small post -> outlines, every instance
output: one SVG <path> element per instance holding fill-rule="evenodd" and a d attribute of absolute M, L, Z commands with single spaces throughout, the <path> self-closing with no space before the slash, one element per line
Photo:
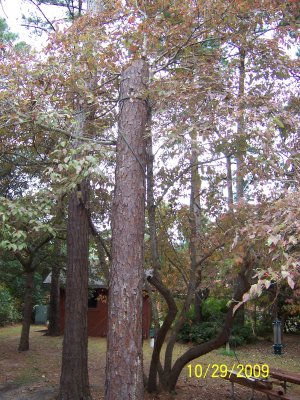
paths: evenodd
<path fill-rule="evenodd" d="M 155 328 L 151 327 L 149 332 L 150 342 L 150 346 L 153 350 L 154 346 L 155 330 Z"/>
<path fill-rule="evenodd" d="M 282 338 L 281 325 L 281 321 L 277 319 L 276 318 L 273 322 L 274 340 L 274 346 L 273 344 L 274 354 L 277 355 L 281 355 L 282 353 Z"/>
<path fill-rule="evenodd" d="M 229 355 L 231 350 L 230 349 L 230 345 L 229 341 L 227 342 L 226 343 L 226 354 L 228 354 Z"/>
<path fill-rule="evenodd" d="M 235 400 L 234 384 L 234 382 L 231 381 L 231 400 Z"/>

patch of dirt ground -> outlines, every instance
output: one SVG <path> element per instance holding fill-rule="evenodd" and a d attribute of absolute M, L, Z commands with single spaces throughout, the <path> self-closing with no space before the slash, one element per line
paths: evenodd
<path fill-rule="evenodd" d="M 0 400 L 54 400 L 58 391 L 61 361 L 62 337 L 49 337 L 45 335 L 44 327 L 36 326 L 31 326 L 30 343 L 30 351 L 21 353 L 17 351 L 21 328 L 20 326 L 0 328 Z M 206 400 L 231 399 L 231 383 L 221 378 L 212 378 L 212 373 L 218 369 L 216 376 L 219 375 L 221 365 L 226 365 L 229 369 L 238 364 L 246 365 L 265 364 L 272 367 L 300 373 L 300 337 L 296 335 L 284 336 L 284 353 L 280 356 L 273 355 L 272 343 L 268 341 L 261 341 L 257 343 L 237 348 L 233 356 L 221 355 L 219 349 L 196 360 L 182 371 L 175 393 L 145 394 L 144 400 Z M 92 396 L 94 400 L 104 400 L 104 391 L 106 340 L 102 338 L 89 338 L 89 372 Z M 251 389 L 235 384 L 235 396 L 237 400 L 248 400 L 251 396 Z M 148 341 L 144 341 L 144 357 L 145 371 L 148 368 L 151 356 L 151 349 Z M 300 400 L 300 386 L 292 385 L 287 390 Z M 177 344 L 175 357 L 181 354 L 187 349 L 189 345 Z M 195 378 L 195 370 L 199 375 L 200 368 L 207 372 L 206 377 Z M 256 392 L 255 399 L 266 399 L 266 395 Z"/>

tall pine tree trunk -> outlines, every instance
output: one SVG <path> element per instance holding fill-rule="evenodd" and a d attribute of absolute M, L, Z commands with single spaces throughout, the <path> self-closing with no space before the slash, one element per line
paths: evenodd
<path fill-rule="evenodd" d="M 89 249 L 89 218 L 88 209 L 89 183 L 88 179 L 83 179 L 77 186 L 70 195 L 68 209 L 67 242 L 67 263 L 66 286 L 65 315 L 64 334 L 60 386 L 58 400 L 87 400 L 91 399 L 89 386 L 88 373 L 88 346 L 87 323 L 88 299 L 88 271 Z M 78 105 L 76 130 L 74 135 L 78 137 L 85 132 L 87 111 Z M 74 147 L 78 146 L 78 142 L 76 139 L 73 144 Z"/>
<path fill-rule="evenodd" d="M 89 184 L 88 178 L 81 181 L 71 195 L 69 201 L 68 218 L 67 261 L 67 278 L 65 312 L 65 323 L 60 388 L 58 400 L 87 400 L 91 399 L 88 375 L 88 346 L 87 323 L 88 299 L 88 268 L 89 246 L 89 215 L 88 210 Z M 80 99 L 74 99 L 77 104 L 77 123 L 74 137 L 78 137 L 85 133 L 88 119 L 93 120 L 93 108 Z M 87 5 L 87 14 L 94 15 L 104 10 L 104 2 L 101 0 L 88 0 Z M 87 86 L 92 90 L 97 89 L 97 74 L 95 73 L 86 82 Z M 74 147 L 78 146 L 77 139 L 74 142 Z"/>
<path fill-rule="evenodd" d="M 148 67 L 146 62 L 142 60 L 136 60 L 123 73 L 121 79 L 119 130 L 117 149 L 116 183 L 114 197 L 112 215 L 112 263 L 109 288 L 108 344 L 106 370 L 106 385 L 105 400 L 139 400 L 143 399 L 143 370 L 142 347 L 142 301 L 143 279 L 143 262 L 144 254 L 143 250 L 145 218 L 145 187 L 146 147 L 145 132 L 148 108 L 145 95 L 148 79 Z"/>
<path fill-rule="evenodd" d="M 87 210 L 88 196 L 88 181 L 84 179 L 71 194 L 69 201 L 68 213 L 67 262 L 67 283 L 66 288 L 65 321 L 62 363 L 62 367 L 58 400 L 86 400 L 91 399 L 89 387 L 87 361 L 88 360 L 87 347 L 88 342 L 87 331 L 88 291 L 88 262 L 89 240 L 89 226 Z"/>

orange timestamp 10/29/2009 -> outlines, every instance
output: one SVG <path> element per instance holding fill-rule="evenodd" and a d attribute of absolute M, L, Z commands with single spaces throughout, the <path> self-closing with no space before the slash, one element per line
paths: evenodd
<path fill-rule="evenodd" d="M 209 377 L 214 378 L 223 378 L 227 377 L 230 378 L 231 374 L 234 372 L 237 378 L 251 378 L 264 379 L 268 378 L 269 374 L 269 366 L 266 364 L 255 364 L 253 365 L 249 364 L 245 364 L 235 363 L 229 366 L 225 364 L 210 364 L 205 365 L 199 364 L 194 365 L 190 364 L 187 366 L 188 370 L 188 377 L 191 378 L 204 378 L 204 379 Z"/>

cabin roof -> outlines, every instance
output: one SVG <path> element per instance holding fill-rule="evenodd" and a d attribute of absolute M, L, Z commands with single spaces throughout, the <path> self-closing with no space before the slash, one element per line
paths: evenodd
<path fill-rule="evenodd" d="M 105 280 L 98 277 L 96 273 L 92 271 L 92 272 L 89 278 L 89 285 L 88 283 L 89 288 L 108 288 L 108 285 Z M 66 272 L 65 270 L 61 270 L 60 275 L 60 284 L 61 286 L 65 286 L 66 282 Z M 51 284 L 52 275 L 51 271 L 44 280 L 43 283 L 46 284 Z M 146 278 L 153 275 L 153 270 L 151 269 L 146 269 L 144 272 Z M 154 289 L 151 290 L 154 291 Z"/>
<path fill-rule="evenodd" d="M 105 281 L 97 277 L 90 277 L 89 280 L 89 288 L 107 288 L 108 286 L 105 282 Z M 62 271 L 60 274 L 60 282 L 61 286 L 64 286 L 66 282 L 66 276 L 65 271 Z M 43 282 L 45 284 L 51 284 L 52 277 L 52 273 L 50 272 Z"/>

